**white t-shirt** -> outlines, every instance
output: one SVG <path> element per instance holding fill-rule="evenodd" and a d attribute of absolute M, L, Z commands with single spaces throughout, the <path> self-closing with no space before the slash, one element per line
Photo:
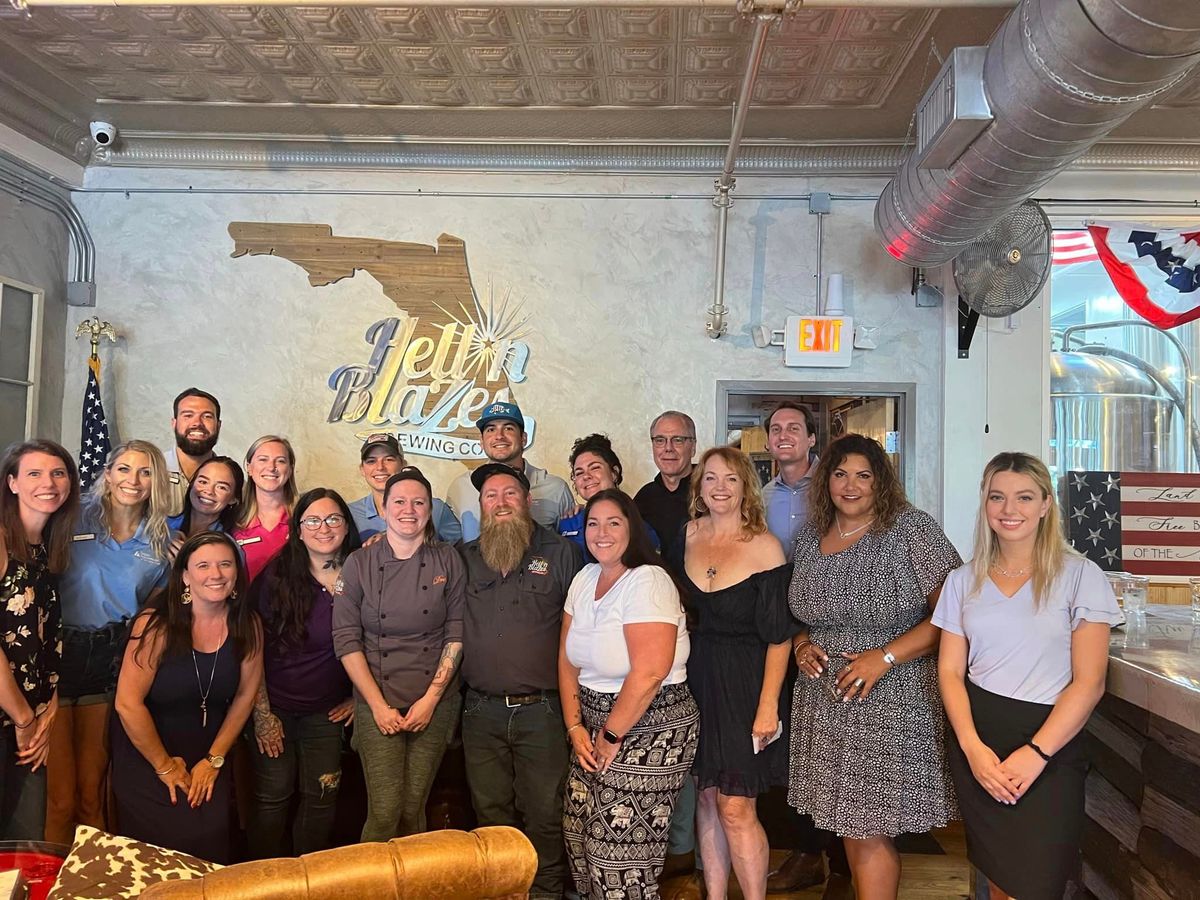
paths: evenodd
<path fill-rule="evenodd" d="M 1060 574 L 1049 588 L 1041 606 L 1035 609 L 1031 578 L 1011 597 L 1006 597 L 988 577 L 977 595 L 971 595 L 973 576 L 970 562 L 950 573 L 945 582 L 932 621 L 939 628 L 965 637 L 969 642 L 967 675 L 973 684 L 991 693 L 1032 703 L 1053 704 L 1072 679 L 1071 634 L 1082 621 L 1119 625 L 1124 620 L 1111 588 L 1099 567 L 1083 557 L 1067 557 Z"/>
<path fill-rule="evenodd" d="M 656 622 L 675 624 L 678 630 L 673 665 L 663 685 L 682 683 L 686 680 L 686 663 L 691 649 L 685 615 L 677 589 L 668 574 L 659 566 L 645 565 L 629 570 L 598 600 L 594 599 L 601 568 L 599 564 L 594 563 L 586 566 L 576 575 L 569 589 L 563 610 L 573 617 L 565 644 L 568 661 L 580 670 L 579 683 L 599 693 L 618 693 L 631 667 L 623 629 L 623 625 Z"/>

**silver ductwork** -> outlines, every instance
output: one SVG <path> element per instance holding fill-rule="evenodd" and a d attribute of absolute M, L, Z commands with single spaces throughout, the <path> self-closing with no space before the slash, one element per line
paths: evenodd
<path fill-rule="evenodd" d="M 877 233 L 891 255 L 911 267 L 928 268 L 947 263 L 971 242 L 1133 114 L 1175 87 L 1200 60 L 1200 2 L 1196 0 L 1022 0 L 987 46 L 983 83 L 995 119 L 947 170 L 921 169 L 910 154 L 878 200 L 875 215 Z"/>

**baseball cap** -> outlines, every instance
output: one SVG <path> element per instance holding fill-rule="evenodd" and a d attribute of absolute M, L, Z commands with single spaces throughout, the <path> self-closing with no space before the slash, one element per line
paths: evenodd
<path fill-rule="evenodd" d="M 507 475 L 514 478 L 522 485 L 526 492 L 530 491 L 530 484 L 524 472 L 502 463 L 490 462 L 474 470 L 471 475 L 471 483 L 481 492 L 486 481 L 494 475 Z"/>
<path fill-rule="evenodd" d="M 409 480 L 416 481 L 423 485 L 432 498 L 432 491 L 430 483 L 423 474 L 420 469 L 415 466 L 405 466 L 396 473 L 389 477 L 385 485 L 384 494 L 385 498 L 389 494 L 391 487 L 398 483 Z"/>
<path fill-rule="evenodd" d="M 398 457 L 403 458 L 398 442 L 395 436 L 385 433 L 376 433 L 368 436 L 364 441 L 360 449 L 360 459 L 365 460 L 371 450 L 379 446 L 383 446 Z"/>
<path fill-rule="evenodd" d="M 505 420 L 513 422 L 524 432 L 525 424 L 523 416 L 519 407 L 513 403 L 499 401 L 491 404 L 484 408 L 477 421 L 478 428 L 482 431 L 490 422 L 498 420 Z"/>

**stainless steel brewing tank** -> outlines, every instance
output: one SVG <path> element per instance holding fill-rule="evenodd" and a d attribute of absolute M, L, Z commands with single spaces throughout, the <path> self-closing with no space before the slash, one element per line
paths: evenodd
<path fill-rule="evenodd" d="M 1056 475 L 1069 471 L 1185 471 L 1181 442 L 1174 437 L 1179 419 L 1172 401 L 1152 378 L 1129 363 L 1111 357 L 1081 352 L 1052 352 L 1050 361 L 1051 381 L 1051 417 L 1050 466 Z"/>

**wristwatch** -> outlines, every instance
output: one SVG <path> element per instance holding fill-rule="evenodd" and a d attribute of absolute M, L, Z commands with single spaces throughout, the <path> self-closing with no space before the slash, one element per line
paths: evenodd
<path fill-rule="evenodd" d="M 601 731 L 605 739 L 605 740 L 612 744 L 619 744 L 624 739 L 606 728 Z"/>
<path fill-rule="evenodd" d="M 218 770 L 225 764 L 225 757 L 221 755 L 206 754 L 205 758 L 213 769 Z"/>

